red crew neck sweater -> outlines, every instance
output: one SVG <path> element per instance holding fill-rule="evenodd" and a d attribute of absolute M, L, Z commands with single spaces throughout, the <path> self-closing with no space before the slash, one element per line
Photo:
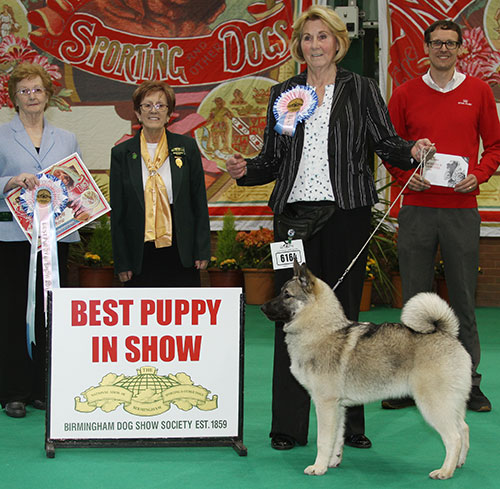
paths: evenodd
<path fill-rule="evenodd" d="M 436 150 L 440 153 L 462 156 L 469 159 L 469 173 L 476 176 L 479 184 L 486 182 L 496 170 L 500 161 L 500 125 L 495 101 L 491 88 L 484 82 L 474 77 L 467 76 L 465 80 L 456 88 L 445 94 L 429 87 L 420 77 L 406 82 L 395 90 L 388 105 L 391 118 L 396 130 L 400 136 L 408 140 L 415 140 L 426 137 L 436 144 Z M 405 188 L 403 205 L 449 208 L 477 208 L 476 196 L 479 192 L 479 188 L 469 193 L 460 193 L 449 187 L 433 186 L 428 190 L 419 193 Z M 414 171 L 404 171 L 386 164 L 388 170 L 402 187 Z M 484 150 L 478 163 L 479 139 L 482 139 Z"/>

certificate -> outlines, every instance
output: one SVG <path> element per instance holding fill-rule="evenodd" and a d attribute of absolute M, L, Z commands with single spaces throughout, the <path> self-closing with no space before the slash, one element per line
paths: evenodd
<path fill-rule="evenodd" d="M 423 177 L 433 185 L 448 187 L 454 187 L 467 176 L 468 170 L 468 158 L 454 155 L 435 153 L 435 155 L 425 163 Z"/>
<path fill-rule="evenodd" d="M 58 240 L 79 229 L 109 211 L 110 207 L 88 170 L 77 153 L 74 153 L 41 172 L 43 174 L 49 174 L 61 181 L 67 191 L 68 202 L 62 213 L 55 218 L 56 234 Z M 18 187 L 10 192 L 6 199 L 7 205 L 31 244 L 32 236 L 32 218 L 26 211 L 23 205 L 23 200 L 21 196 L 22 188 Z"/>

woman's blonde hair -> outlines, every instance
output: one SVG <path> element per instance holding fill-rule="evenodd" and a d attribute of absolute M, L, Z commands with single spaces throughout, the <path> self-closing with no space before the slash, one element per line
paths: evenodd
<path fill-rule="evenodd" d="M 302 14 L 293 24 L 293 30 L 290 47 L 290 51 L 294 59 L 300 63 L 305 62 L 301 46 L 301 42 L 304 26 L 307 21 L 314 20 L 321 20 L 326 24 L 337 41 L 338 49 L 333 61 L 336 64 L 344 58 L 350 46 L 350 42 L 346 26 L 337 13 L 331 8 L 326 6 L 314 5 Z"/>
<path fill-rule="evenodd" d="M 16 112 L 19 112 L 16 102 L 16 96 L 17 86 L 20 81 L 34 78 L 38 76 L 41 78 L 43 86 L 48 96 L 47 103 L 44 110 L 48 107 L 50 100 L 53 95 L 55 90 L 51 77 L 40 64 L 24 62 L 17 65 L 13 70 L 8 81 L 8 88 L 9 96 L 15 108 Z"/>

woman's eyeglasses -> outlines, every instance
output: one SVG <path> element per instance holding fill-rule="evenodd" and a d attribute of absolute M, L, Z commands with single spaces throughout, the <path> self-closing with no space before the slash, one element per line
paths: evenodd
<path fill-rule="evenodd" d="M 159 112 L 163 112 L 167 110 L 167 105 L 162 103 L 150 104 L 152 103 L 142 103 L 144 104 L 140 104 L 140 108 L 145 111 L 149 112 L 153 110 L 153 108 Z"/>
<path fill-rule="evenodd" d="M 444 44 L 448 50 L 454 50 L 461 44 L 457 41 L 448 40 L 446 41 L 437 40 L 433 40 L 427 43 L 427 44 L 432 47 L 432 48 L 437 50 L 441 49 Z"/>
<path fill-rule="evenodd" d="M 40 95 L 44 93 L 45 89 L 40 87 L 36 87 L 31 89 L 27 88 L 24 88 L 17 91 L 18 94 L 24 97 L 29 97 L 31 94 L 36 95 Z"/>

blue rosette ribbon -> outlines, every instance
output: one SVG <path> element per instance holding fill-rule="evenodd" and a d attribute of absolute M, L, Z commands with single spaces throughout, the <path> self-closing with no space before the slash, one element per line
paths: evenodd
<path fill-rule="evenodd" d="M 66 187 L 62 181 L 50 174 L 38 174 L 39 184 L 34 190 L 23 189 L 19 196 L 22 207 L 28 216 L 32 217 L 32 232 L 28 287 L 28 299 L 26 315 L 27 339 L 27 347 L 29 355 L 32 359 L 32 346 L 36 345 L 35 324 L 36 289 L 37 257 L 39 238 L 41 245 L 43 276 L 44 298 L 44 310 L 47 311 L 46 306 L 47 291 L 60 287 L 59 278 L 55 218 L 63 212 L 68 202 L 68 193 Z"/>
<path fill-rule="evenodd" d="M 309 118 L 315 110 L 318 104 L 318 98 L 316 92 L 312 87 L 302 85 L 298 85 L 280 94 L 274 103 L 273 108 L 273 112 L 276 120 L 275 131 L 282 135 L 294 136 L 297 124 Z"/>

